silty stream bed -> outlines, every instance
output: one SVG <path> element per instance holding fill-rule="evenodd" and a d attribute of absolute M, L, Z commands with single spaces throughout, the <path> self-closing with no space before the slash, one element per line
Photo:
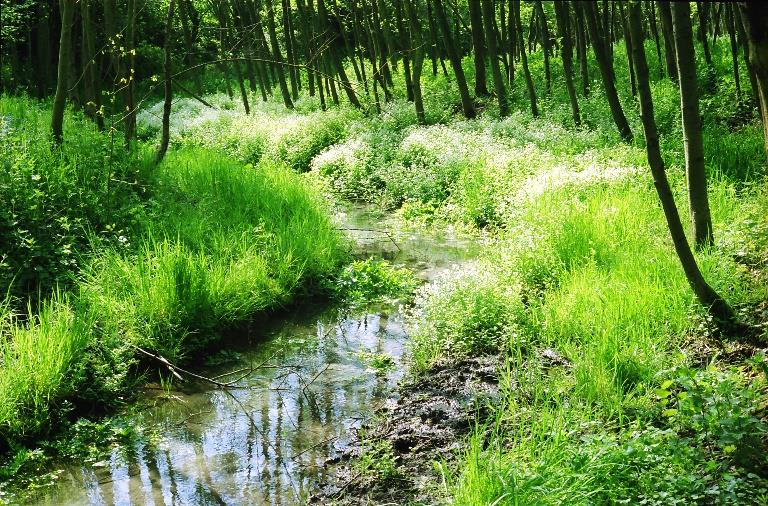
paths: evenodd
<path fill-rule="evenodd" d="M 159 441 L 114 448 L 106 460 L 67 465 L 56 487 L 39 503 L 50 504 L 128 505 L 133 504 L 302 504 L 316 491 L 317 483 L 331 480 L 334 467 L 324 464 L 344 451 L 351 438 L 350 431 L 362 424 L 391 394 L 406 368 L 405 356 L 408 337 L 398 305 L 388 304 L 356 314 L 338 307 L 308 308 L 302 305 L 266 324 L 252 323 L 250 332 L 234 348 L 238 358 L 224 367 L 200 367 L 195 370 L 209 377 L 244 368 L 259 366 L 236 383 L 236 388 L 225 390 L 198 384 L 166 393 L 160 388 L 147 388 L 138 401 L 148 407 L 137 414 L 137 422 L 159 434 Z M 366 231 L 381 228 L 381 216 L 365 208 L 351 208 L 340 217 L 357 255 L 385 257 L 412 270 L 427 282 L 446 269 L 472 257 L 476 247 L 472 242 L 417 233 L 384 233 Z M 385 374 L 376 374 L 365 361 L 365 353 L 387 353 L 396 365 Z"/>

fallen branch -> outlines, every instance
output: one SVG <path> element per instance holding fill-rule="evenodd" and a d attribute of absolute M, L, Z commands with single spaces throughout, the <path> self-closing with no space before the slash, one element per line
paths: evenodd
<path fill-rule="evenodd" d="M 133 347 L 140 353 L 159 362 L 167 368 L 170 373 L 180 381 L 184 381 L 182 374 L 214 385 L 218 387 L 226 389 L 231 388 L 239 388 L 233 386 L 233 382 L 223 383 L 211 378 L 191 372 L 172 363 L 160 355 L 154 354 L 137 346 Z"/>

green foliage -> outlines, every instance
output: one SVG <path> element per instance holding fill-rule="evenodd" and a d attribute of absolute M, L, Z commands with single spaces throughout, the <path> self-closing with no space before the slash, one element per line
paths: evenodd
<path fill-rule="evenodd" d="M 145 218 L 141 200 L 145 187 L 140 163 L 120 153 L 121 146 L 111 146 L 109 138 L 97 132 L 94 125 L 81 117 L 67 115 L 66 141 L 60 149 L 51 147 L 48 129 L 50 114 L 29 99 L 2 96 L 0 100 L 0 141 L 3 145 L 3 153 L 0 159 L 0 201 L 5 203 L 0 210 L 0 285 L 11 287 L 11 294 L 24 296 L 38 292 L 45 296 L 56 284 L 67 284 L 82 265 L 83 257 L 95 247 L 112 244 L 119 248 L 131 240 L 133 229 Z"/>
<path fill-rule="evenodd" d="M 369 441 L 363 440 L 360 456 L 355 462 L 355 466 L 359 474 L 365 478 L 385 481 L 389 479 L 396 478 L 398 475 L 395 458 L 390 444 L 387 440 L 373 441 Z"/>
<path fill-rule="evenodd" d="M 332 288 L 337 297 L 354 307 L 379 302 L 395 300 L 409 296 L 416 288 L 417 282 L 412 272 L 408 268 L 394 266 L 386 260 L 371 257 L 365 260 L 357 260 L 348 265 L 341 271 Z"/>

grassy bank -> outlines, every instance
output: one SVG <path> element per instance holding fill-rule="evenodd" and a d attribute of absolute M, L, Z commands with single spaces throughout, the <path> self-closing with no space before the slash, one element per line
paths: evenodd
<path fill-rule="evenodd" d="M 345 248 L 324 202 L 290 169 L 276 159 L 249 166 L 200 147 L 189 147 L 173 152 L 155 169 L 146 162 L 151 147 L 139 145 L 128 155 L 79 117 L 68 118 L 73 130 L 82 129 L 79 135 L 73 134 L 61 150 L 53 150 L 45 141 L 47 117 L 46 107 L 30 101 L 3 97 L 0 106 L 4 119 L 4 138 L 12 149 L 7 153 L 2 192 L 11 206 L 3 210 L 1 234 L 11 249 L 6 254 L 3 272 L 12 296 L 3 303 L 0 330 L 0 445 L 6 449 L 54 432 L 71 413 L 116 403 L 140 377 L 147 365 L 136 351 L 137 346 L 181 363 L 210 348 L 223 333 L 237 325 L 289 304 L 297 297 L 317 292 L 323 280 L 336 273 L 346 257 Z M 28 284 L 37 288 L 28 311 L 21 313 Z"/>

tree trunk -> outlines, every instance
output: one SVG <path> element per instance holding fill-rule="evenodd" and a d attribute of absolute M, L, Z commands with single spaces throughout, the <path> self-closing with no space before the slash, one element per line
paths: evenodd
<path fill-rule="evenodd" d="M 272 58 L 279 68 L 277 74 L 278 81 L 281 91 L 285 107 L 289 109 L 293 109 L 293 104 L 286 80 L 285 75 L 285 64 L 280 49 L 277 37 L 275 19 L 273 0 L 267 0 L 266 4 L 267 16 L 267 25 L 272 52 Z"/>
<path fill-rule="evenodd" d="M 713 236 L 710 210 L 708 202 L 706 177 L 704 161 L 702 129 L 702 122 L 699 109 L 699 97 L 696 78 L 696 67 L 690 11 L 690 6 L 686 1 L 672 4 L 673 25 L 680 91 L 688 192 L 694 239 L 697 248 L 710 247 L 713 243 Z"/>
<path fill-rule="evenodd" d="M 172 60 L 171 56 L 174 7 L 175 0 L 170 0 L 168 10 L 165 30 L 164 53 L 164 98 L 161 135 L 161 141 L 155 156 L 154 163 L 157 165 L 163 160 L 168 148 L 170 137 L 170 119 L 173 96 L 172 91 Z"/>
<path fill-rule="evenodd" d="M 731 3 L 725 5 L 726 13 L 725 11 L 726 27 L 729 37 L 731 51 L 733 74 L 737 97 L 738 102 L 742 101 L 739 70 L 738 51 L 738 45 L 736 35 L 735 22 L 734 24 L 735 8 Z"/>
<path fill-rule="evenodd" d="M 759 96 L 759 89 L 755 72 L 750 59 L 749 50 L 749 45 L 740 10 L 738 11 L 734 10 L 734 22 L 735 22 L 738 39 L 743 51 L 745 63 L 747 68 L 747 73 L 750 83 L 754 102 L 760 112 L 762 118 L 762 108 Z"/>
<path fill-rule="evenodd" d="M 571 105 L 574 124 L 578 127 L 581 123 L 579 106 L 573 79 L 572 47 L 571 34 L 569 28 L 569 19 L 568 6 L 566 3 L 554 2 L 555 15 L 558 31 L 558 35 L 560 39 L 561 55 L 563 63 L 566 85 Z"/>
<path fill-rule="evenodd" d="M 520 16 L 520 0 L 513 0 L 512 8 L 514 13 L 515 23 L 521 60 L 530 101 L 531 112 L 533 117 L 537 117 L 539 113 L 538 110 L 536 93 L 529 68 L 527 58 L 522 30 L 522 26 Z"/>
<path fill-rule="evenodd" d="M 124 135 L 126 147 L 130 145 L 131 141 L 135 139 L 136 133 L 136 114 L 135 91 L 135 32 L 136 0 L 127 0 L 127 14 L 125 43 L 126 57 L 126 65 L 123 76 L 124 81 L 123 86 L 124 95 L 125 115 L 124 119 L 125 129 Z"/>
<path fill-rule="evenodd" d="M 433 0 L 437 19 L 437 23 L 442 33 L 447 54 L 454 71 L 461 99 L 462 108 L 464 115 L 468 118 L 475 118 L 476 112 L 471 97 L 470 97 L 466 80 L 461 63 L 461 59 L 455 44 L 454 38 L 449 25 L 446 13 L 441 0 Z"/>
<path fill-rule="evenodd" d="M 635 97 L 637 93 L 636 88 L 635 73 L 632 56 L 632 42 L 628 30 L 623 2 L 619 2 L 620 14 L 627 55 L 631 92 L 632 96 Z"/>
<path fill-rule="evenodd" d="M 541 0 L 535 0 L 534 4 L 537 12 L 537 18 L 539 25 L 539 32 L 542 44 L 545 75 L 546 88 L 545 89 L 546 95 L 550 95 L 552 90 L 551 76 L 550 57 L 551 50 L 550 43 L 550 36 L 544 11 Z"/>
<path fill-rule="evenodd" d="M 768 4 L 761 2 L 740 2 L 739 5 L 749 47 L 749 60 L 756 78 L 758 95 L 764 133 L 764 142 L 766 155 L 768 159 L 768 29 Z"/>
<path fill-rule="evenodd" d="M 642 41 L 642 31 L 640 5 L 636 0 L 629 5 L 629 24 L 631 36 L 635 42 L 633 46 L 633 56 L 637 73 L 641 116 L 645 134 L 647 157 L 674 246 L 687 280 L 699 301 L 722 327 L 733 327 L 737 325 L 735 314 L 726 301 L 709 286 L 699 269 L 692 251 L 686 239 L 682 224 L 666 174 L 663 159 L 661 155 L 657 130 L 655 122 L 648 73 L 648 68 Z"/>
<path fill-rule="evenodd" d="M 594 52 L 597 60 L 608 102 L 609 103 L 612 116 L 622 138 L 627 142 L 631 142 L 633 138 L 631 130 L 623 110 L 615 87 L 612 63 L 607 54 L 605 42 L 599 30 L 597 14 L 595 10 L 595 6 L 592 2 L 582 1 L 581 3 L 583 7 Z"/>
<path fill-rule="evenodd" d="M 492 73 L 492 77 L 494 85 L 494 89 L 497 96 L 500 116 L 505 118 L 509 113 L 506 90 L 502 77 L 499 62 L 497 42 L 493 23 L 495 16 L 493 4 L 493 0 L 482 0 L 482 16 L 485 24 L 484 29 Z"/>
<path fill-rule="evenodd" d="M 697 1 L 696 3 L 699 14 L 698 37 L 703 47 L 706 64 L 710 67 L 712 64 L 712 59 L 707 36 L 709 20 L 709 13 L 710 3 L 707 1 Z"/>
<path fill-rule="evenodd" d="M 404 0 L 406 3 L 406 12 L 409 22 L 410 34 L 410 38 L 413 45 L 413 62 L 412 83 L 415 107 L 418 123 L 422 125 L 426 124 L 421 84 L 421 77 L 424 59 L 424 44 L 422 34 L 422 28 L 419 19 L 420 10 L 418 7 L 418 0 Z"/>
<path fill-rule="evenodd" d="M 104 130 L 104 121 L 103 114 L 101 110 L 101 95 L 99 85 L 96 79 L 96 60 L 95 41 L 93 29 L 92 10 L 91 0 L 80 0 L 81 4 L 82 38 L 82 54 L 83 74 L 82 78 L 84 87 L 85 108 L 86 114 L 94 120 L 100 130 Z"/>
<path fill-rule="evenodd" d="M 580 2 L 573 2 L 575 13 L 577 36 L 577 49 L 580 69 L 580 73 L 582 84 L 582 93 L 585 97 L 589 97 L 590 86 L 588 70 L 587 45 L 588 38 L 586 34 L 585 19 L 585 14 Z"/>
<path fill-rule="evenodd" d="M 658 65 L 659 65 L 659 76 L 663 78 L 664 76 L 664 70 L 661 49 L 656 12 L 655 3 L 652 1 L 647 1 L 647 8 L 650 12 L 650 27 L 654 40 L 656 49 Z"/>
<path fill-rule="evenodd" d="M 282 0 L 281 4 L 282 8 L 282 18 L 283 30 L 286 43 L 286 54 L 288 65 L 289 77 L 291 89 L 291 95 L 294 100 L 298 99 L 298 89 L 297 64 L 295 52 L 294 42 L 292 38 L 293 33 L 290 13 L 290 0 Z"/>
<path fill-rule="evenodd" d="M 665 50 L 664 52 L 667 74 L 672 81 L 677 82 L 678 76 L 677 63 L 675 53 L 671 10 L 669 1 L 663 0 L 657 2 L 662 26 L 662 30 L 664 41 Z"/>
<path fill-rule="evenodd" d="M 486 96 L 490 95 L 487 87 L 486 66 L 486 46 L 480 0 L 468 0 L 471 28 L 471 32 L 475 72 L 475 92 L 476 96 Z"/>
<path fill-rule="evenodd" d="M 73 21 L 76 0 L 60 0 L 61 26 L 58 65 L 58 71 L 56 91 L 52 108 L 52 114 L 51 127 L 53 140 L 56 145 L 61 145 L 63 138 L 63 118 L 67 93 L 68 71 L 71 64 L 72 42 L 71 30 Z"/>

